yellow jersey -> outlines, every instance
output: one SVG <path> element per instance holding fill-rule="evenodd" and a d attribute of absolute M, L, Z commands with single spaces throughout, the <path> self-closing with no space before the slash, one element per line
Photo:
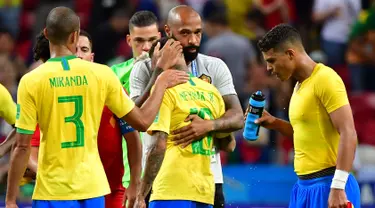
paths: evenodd
<path fill-rule="evenodd" d="M 99 156 L 97 144 L 97 136 L 104 104 L 118 117 L 122 117 L 133 109 L 134 104 L 126 94 L 117 78 L 109 67 L 99 64 L 88 62 L 72 56 L 57 58 L 51 58 L 44 64 L 22 77 L 18 91 L 18 108 L 16 124 L 18 133 L 33 134 L 38 122 L 41 133 L 41 137 L 38 161 L 38 171 L 33 199 L 40 200 L 77 200 L 98 197 L 110 193 L 109 185 Z"/>
<path fill-rule="evenodd" d="M 317 64 L 314 69 L 310 77 L 301 83 L 299 88 L 296 86 L 290 102 L 289 113 L 290 121 L 294 131 L 294 147 L 295 151 L 294 166 L 297 175 L 303 175 L 313 173 L 331 167 L 336 166 L 337 155 L 340 136 L 333 124 L 330 118 L 329 114 L 341 107 L 349 104 L 345 86 L 339 75 L 332 69 L 322 64 Z"/>
<path fill-rule="evenodd" d="M 167 141 L 167 147 L 163 163 L 159 172 L 153 184 L 151 200 L 186 200 L 199 202 L 209 204 L 213 204 L 214 200 L 214 179 L 210 167 L 213 144 L 213 135 L 211 134 L 199 141 L 196 141 L 184 149 L 179 146 L 175 146 L 172 140 L 173 136 L 169 133 L 190 123 L 183 121 L 191 114 L 195 114 L 204 119 L 216 119 L 222 116 L 225 112 L 225 104 L 218 90 L 212 85 L 198 78 L 191 78 L 189 82 L 171 88 L 166 91 L 159 113 L 154 122 L 148 130 L 149 135 L 156 131 L 160 131 L 169 134 Z"/>
<path fill-rule="evenodd" d="M 9 92 L 4 86 L 0 84 L 0 118 L 6 119 L 5 120 L 6 122 L 11 125 L 14 125 L 16 120 L 16 105 L 13 100 L 12 97 Z"/>

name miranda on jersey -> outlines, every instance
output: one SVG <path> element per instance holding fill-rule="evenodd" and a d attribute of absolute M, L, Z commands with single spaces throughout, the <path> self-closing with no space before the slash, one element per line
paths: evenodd
<path fill-rule="evenodd" d="M 83 76 L 77 76 L 57 77 L 49 78 L 50 86 L 51 88 L 56 87 L 68 87 L 79 86 L 88 85 L 88 82 L 86 77 L 85 75 Z"/>

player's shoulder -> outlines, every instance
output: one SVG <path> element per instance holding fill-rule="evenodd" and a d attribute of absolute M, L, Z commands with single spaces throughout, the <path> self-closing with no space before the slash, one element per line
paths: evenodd
<path fill-rule="evenodd" d="M 321 63 L 318 63 L 315 68 L 314 71 L 316 70 L 315 74 L 318 79 L 316 80 L 318 81 L 327 82 L 325 81 L 330 80 L 341 79 L 341 78 L 337 73 L 337 72 L 330 67 L 325 65 Z"/>
<path fill-rule="evenodd" d="M 140 70 L 151 70 L 151 58 L 145 58 L 147 59 L 143 59 L 138 61 L 134 63 L 133 69 Z"/>
<path fill-rule="evenodd" d="M 127 68 L 133 65 L 134 63 L 134 58 L 132 58 L 128 60 L 127 61 L 112 65 L 110 68 L 115 71 L 116 70 Z"/>
<path fill-rule="evenodd" d="M 220 63 L 218 64 L 225 63 L 219 58 L 215 57 L 199 53 L 197 57 L 197 60 L 202 62 L 205 63 L 212 64 L 212 63 L 216 64 Z"/>

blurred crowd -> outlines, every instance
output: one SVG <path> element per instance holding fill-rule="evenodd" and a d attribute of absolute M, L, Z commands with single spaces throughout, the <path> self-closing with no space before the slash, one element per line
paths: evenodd
<path fill-rule="evenodd" d="M 162 31 L 169 10 L 179 4 L 189 4 L 200 13 L 204 21 L 204 31 L 200 49 L 201 53 L 221 58 L 228 66 L 232 73 L 236 89 L 245 110 L 249 96 L 257 90 L 262 90 L 267 96 L 267 110 L 277 117 L 288 119 L 288 104 L 295 84 L 293 80 L 283 83 L 268 73 L 264 62 L 256 44 L 258 39 L 268 30 L 279 23 L 287 23 L 293 25 L 300 31 L 307 51 L 315 61 L 331 66 L 344 80 L 351 102 L 358 135 L 359 149 L 356 160 L 356 167 L 363 165 L 375 165 L 375 157 L 368 155 L 375 155 L 375 98 L 373 94 L 375 90 L 375 32 L 375 7 L 373 0 L 0 0 L 0 82 L 11 92 L 16 102 L 17 85 L 22 76 L 40 64 L 33 61 L 33 48 L 36 36 L 43 28 L 47 14 L 54 7 L 63 5 L 73 8 L 81 17 L 81 28 L 89 32 L 93 39 L 93 51 L 95 55 L 95 62 L 110 65 L 122 62 L 132 57 L 132 52 L 125 39 L 128 29 L 129 18 L 135 11 L 149 10 L 155 13 L 160 23 L 160 31 Z M 275 132 L 262 129 L 258 141 L 250 143 L 242 139 L 242 132 L 237 133 L 237 147 L 234 153 L 222 156 L 223 164 L 291 164 L 293 156 L 293 143 L 290 138 L 286 138 Z M 12 128 L 0 119 L 0 142 Z M 2 159 L 0 166 L 0 181 L 4 181 L 7 168 L 7 159 Z"/>

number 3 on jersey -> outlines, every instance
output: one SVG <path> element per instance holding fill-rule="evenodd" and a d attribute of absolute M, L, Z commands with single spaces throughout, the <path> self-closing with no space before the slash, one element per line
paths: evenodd
<path fill-rule="evenodd" d="M 192 143 L 192 148 L 193 154 L 199 154 L 203 155 L 210 156 L 213 154 L 211 148 L 212 150 L 211 143 L 213 142 L 213 138 L 210 132 L 205 138 L 199 140 Z M 198 110 L 197 108 L 191 108 L 190 111 L 190 115 L 194 114 L 199 116 L 200 118 L 205 119 L 206 116 L 208 116 L 208 119 L 212 120 L 214 119 L 211 112 L 209 108 L 202 108 Z M 204 147 L 204 140 L 206 139 L 208 147 L 206 150 Z"/>
<path fill-rule="evenodd" d="M 84 125 L 81 119 L 81 117 L 83 113 L 83 100 L 82 96 L 60 96 L 62 97 L 58 97 L 58 103 L 66 103 L 73 102 L 74 104 L 75 110 L 73 115 L 68 117 L 64 118 L 65 123 L 69 123 L 70 122 L 74 123 L 74 124 L 76 128 L 76 141 L 72 142 L 62 142 L 61 144 L 61 148 L 69 148 L 80 147 L 84 146 Z"/>

